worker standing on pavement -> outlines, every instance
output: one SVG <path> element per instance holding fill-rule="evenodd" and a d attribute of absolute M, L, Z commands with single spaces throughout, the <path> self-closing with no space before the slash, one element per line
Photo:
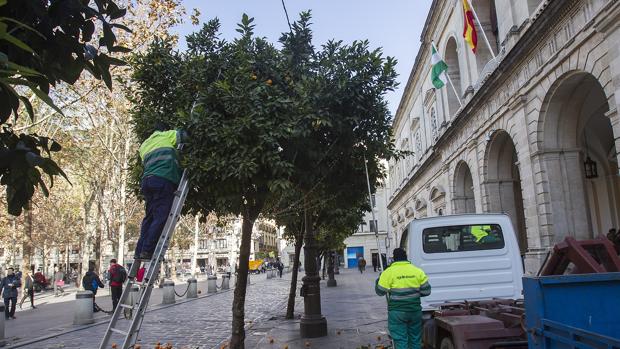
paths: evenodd
<path fill-rule="evenodd" d="M 431 294 L 431 287 L 423 270 L 415 266 L 407 260 L 406 250 L 397 247 L 393 252 L 394 261 L 388 268 L 384 270 L 376 281 L 375 292 L 381 296 L 387 295 L 388 309 L 388 328 L 395 345 L 395 349 L 421 349 L 422 319 L 422 312 L 420 298 Z"/>
<path fill-rule="evenodd" d="M 151 260 L 151 258 L 171 210 L 175 192 L 182 176 L 182 171 L 177 150 L 177 144 L 185 143 L 187 136 L 186 132 L 179 130 L 168 130 L 166 125 L 158 124 L 151 136 L 142 143 L 139 149 L 139 153 L 143 166 L 143 172 L 141 186 L 141 191 L 144 197 L 146 205 L 146 213 L 141 226 L 141 231 L 135 252 L 135 259 Z"/>

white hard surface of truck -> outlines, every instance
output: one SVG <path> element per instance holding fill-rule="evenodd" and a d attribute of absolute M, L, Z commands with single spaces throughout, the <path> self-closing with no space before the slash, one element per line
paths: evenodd
<path fill-rule="evenodd" d="M 406 243 L 409 260 L 425 271 L 432 287 L 431 296 L 421 298 L 423 310 L 433 310 L 435 304 L 465 300 L 470 301 L 497 298 L 522 299 L 522 286 L 523 266 L 517 239 L 509 216 L 502 214 L 465 214 L 416 219 L 409 224 Z"/>

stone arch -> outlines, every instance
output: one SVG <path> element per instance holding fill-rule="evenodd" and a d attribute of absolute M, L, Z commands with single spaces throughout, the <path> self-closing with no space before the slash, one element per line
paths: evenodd
<path fill-rule="evenodd" d="M 545 175 L 554 236 L 556 242 L 568 235 L 583 239 L 606 233 L 610 228 L 617 228 L 620 221 L 620 179 L 617 175 L 618 171 L 618 159 L 615 141 L 620 135 L 615 134 L 610 118 L 606 115 L 609 110 L 609 100 L 603 84 L 594 74 L 578 70 L 572 70 L 560 76 L 550 87 L 543 101 L 539 124 L 539 143 L 541 150 L 541 160 Z M 593 161 L 598 171 L 597 176 L 587 176 L 585 169 L 585 161 Z"/>
<path fill-rule="evenodd" d="M 522 196 L 521 179 L 516 148 L 512 138 L 508 132 L 504 130 L 499 130 L 494 132 L 487 146 L 485 158 L 485 184 L 487 196 L 487 211 L 493 213 L 505 213 L 510 217 L 516 233 L 522 255 L 524 255 L 528 248 L 527 240 L 524 207 Z"/>
<path fill-rule="evenodd" d="M 448 68 L 447 74 L 454 85 L 455 93 L 451 86 L 447 86 L 446 90 L 448 106 L 448 115 L 452 116 L 457 112 L 460 107 L 460 101 L 462 94 L 462 81 L 461 76 L 462 76 L 460 67 L 459 52 L 456 39 L 454 37 L 450 37 L 447 42 L 444 52 L 444 58 Z"/>
<path fill-rule="evenodd" d="M 461 161 L 457 164 L 454 176 L 453 205 L 455 213 L 475 213 L 475 198 L 473 188 L 473 179 L 470 168 L 465 161 Z"/>
<path fill-rule="evenodd" d="M 480 23 L 476 21 L 476 28 L 478 35 L 478 40 L 476 56 L 476 62 L 479 75 L 483 72 L 485 65 L 491 60 L 493 56 L 482 34 L 481 30 L 483 30 L 488 39 L 494 54 L 497 55 L 499 51 L 498 30 L 497 15 L 495 5 L 495 0 L 471 0 L 472 7 L 474 7 L 480 21 Z"/>

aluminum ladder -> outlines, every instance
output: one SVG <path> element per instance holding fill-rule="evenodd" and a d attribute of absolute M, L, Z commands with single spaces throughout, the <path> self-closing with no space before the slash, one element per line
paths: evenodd
<path fill-rule="evenodd" d="M 142 263 L 146 261 L 135 259 L 131 267 L 119 302 L 111 318 L 104 336 L 99 347 L 101 349 L 110 348 L 110 341 L 113 333 L 119 334 L 124 337 L 121 349 L 133 348 L 137 341 L 139 333 L 154 284 L 158 279 L 161 263 L 163 260 L 171 238 L 181 213 L 189 188 L 188 183 L 187 172 L 185 169 L 174 198 L 171 210 L 148 267 L 141 282 L 136 281 L 136 275 Z M 130 323 L 127 329 L 119 329 L 117 326 L 119 318 L 124 314 L 126 310 L 130 310 L 133 316 L 129 320 Z M 138 296 L 131 302 L 127 302 L 133 285 L 139 286 Z"/>

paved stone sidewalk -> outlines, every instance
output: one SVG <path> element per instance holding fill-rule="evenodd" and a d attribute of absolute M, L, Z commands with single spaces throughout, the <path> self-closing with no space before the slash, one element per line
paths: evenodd
<path fill-rule="evenodd" d="M 341 269 L 341 274 L 336 276 L 338 287 L 326 287 L 325 281 L 321 281 L 322 314 L 327 318 L 328 336 L 314 339 L 301 339 L 299 332 L 299 319 L 303 311 L 303 299 L 298 297 L 295 314 L 295 320 L 286 320 L 281 316 L 274 319 L 267 319 L 258 323 L 248 331 L 245 348 L 293 349 L 306 348 L 351 349 L 364 348 L 390 348 L 390 342 L 387 335 L 387 308 L 385 298 L 377 296 L 374 291 L 374 282 L 379 274 L 371 271 L 361 274 L 356 270 Z"/>
<path fill-rule="evenodd" d="M 150 311 L 146 314 L 140 335 L 143 340 L 139 342 L 143 349 L 152 349 L 157 342 L 166 343 L 171 343 L 175 349 L 186 348 L 217 348 L 230 337 L 231 315 L 231 308 L 234 290 L 230 290 Z M 252 283 L 248 288 L 246 299 L 246 319 L 252 323 L 277 315 L 283 308 L 290 283 L 290 278 L 265 280 L 265 274 L 258 276 L 252 276 Z M 82 349 L 97 348 L 103 336 L 107 322 L 88 328 L 60 335 L 53 338 L 21 347 L 46 349 L 59 348 L 78 348 Z M 120 336 L 114 335 L 112 342 L 120 344 L 121 340 Z M 129 322 L 122 320 L 125 325 Z"/>

